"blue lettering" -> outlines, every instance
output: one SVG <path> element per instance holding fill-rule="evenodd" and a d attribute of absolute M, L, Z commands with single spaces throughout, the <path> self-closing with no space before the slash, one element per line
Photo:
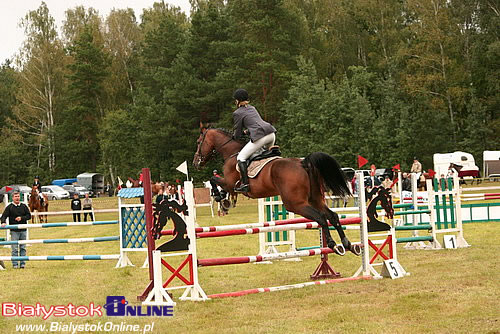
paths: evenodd
<path fill-rule="evenodd" d="M 162 316 L 162 306 L 152 306 L 152 316 Z"/>
<path fill-rule="evenodd" d="M 141 316 L 151 316 L 151 307 L 149 306 L 147 306 L 147 313 L 145 314 L 142 313 L 142 307 L 138 306 L 138 314 L 136 315 Z"/>
<path fill-rule="evenodd" d="M 137 314 L 137 308 L 134 306 L 127 306 L 126 309 L 126 315 L 129 316 L 136 316 Z"/>
<path fill-rule="evenodd" d="M 121 301 L 125 301 L 125 297 L 123 296 L 107 296 L 106 301 L 105 307 L 106 309 L 106 314 L 109 316 L 124 316 L 125 314 L 125 305 L 126 304 Z"/>
<path fill-rule="evenodd" d="M 175 314 L 173 313 L 174 309 L 173 306 L 163 306 L 163 316 L 172 316 Z"/>

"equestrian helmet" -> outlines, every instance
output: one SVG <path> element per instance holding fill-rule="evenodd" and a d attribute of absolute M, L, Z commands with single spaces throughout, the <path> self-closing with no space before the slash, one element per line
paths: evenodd
<path fill-rule="evenodd" d="M 233 95 L 233 98 L 239 101 L 247 101 L 249 100 L 249 96 L 247 91 L 244 89 L 240 88 L 236 90 Z"/>

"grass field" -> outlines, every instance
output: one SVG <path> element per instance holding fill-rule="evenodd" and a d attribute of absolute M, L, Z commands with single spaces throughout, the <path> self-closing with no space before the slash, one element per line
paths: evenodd
<path fill-rule="evenodd" d="M 154 324 L 153 333 L 410 333 L 500 333 L 499 291 L 499 243 L 500 225 L 496 223 L 465 224 L 465 238 L 473 246 L 466 249 L 433 251 L 407 250 L 398 244 L 398 256 L 401 264 L 412 275 L 396 280 L 389 279 L 347 282 L 202 302 L 181 302 L 176 299 L 182 293 L 176 290 L 173 295 L 177 302 L 173 317 L 121 317 L 51 318 L 45 321 L 38 318 L 0 318 L 0 333 L 14 333 L 18 324 L 44 324 L 49 328 L 51 322 L 58 322 L 62 325 L 95 324 L 107 322 L 146 325 Z M 129 303 L 138 305 L 136 299 L 148 282 L 148 270 L 140 268 L 146 253 L 137 253 L 130 256 L 136 267 L 114 269 L 116 261 L 29 261 L 25 270 L 12 270 L 9 262 L 7 271 L 0 271 L 0 301 L 33 305 L 39 303 L 48 308 L 52 305 L 87 305 L 92 302 L 103 306 L 107 295 L 125 296 Z M 319 258 L 310 257 L 298 262 L 276 262 L 271 265 L 253 264 L 200 268 L 200 283 L 207 294 L 305 282 L 318 264 Z M 258 235 L 198 240 L 199 258 L 251 255 L 258 254 Z M 28 247 L 28 255 L 103 254 L 117 254 L 119 250 L 118 242 L 101 243 L 34 245 Z M 228 216 L 211 218 L 207 207 L 198 210 L 198 219 L 201 226 L 257 222 L 257 204 L 255 200 L 240 199 L 239 204 Z M 30 239 L 93 237 L 118 235 L 117 225 L 32 230 Z M 330 257 L 331 264 L 346 277 L 352 275 L 360 265 L 360 259 L 351 254 L 341 257 Z M 298 231 L 297 236 L 298 246 L 309 246 L 317 243 L 317 234 L 312 231 Z M 96 208 L 116 207 L 116 199 L 95 199 Z M 51 210 L 68 210 L 69 201 L 51 202 Z M 97 220 L 116 219 L 116 214 L 97 214 Z M 71 217 L 51 218 L 51 222 L 68 221 Z M 0 248 L 0 255 L 10 255 L 10 248 Z M 356 233 L 349 231 L 352 240 L 357 240 Z"/>

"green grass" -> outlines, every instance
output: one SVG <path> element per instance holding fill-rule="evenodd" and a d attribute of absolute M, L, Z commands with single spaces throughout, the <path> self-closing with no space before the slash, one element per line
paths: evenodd
<path fill-rule="evenodd" d="M 64 323 L 82 324 L 112 321 L 117 324 L 124 320 L 128 324 L 149 324 L 154 321 L 154 333 L 410 333 L 500 333 L 498 305 L 499 287 L 498 262 L 500 225 L 472 223 L 465 225 L 465 238 L 473 246 L 466 249 L 433 251 L 407 250 L 398 244 L 398 256 L 401 264 L 412 275 L 396 280 L 389 279 L 349 282 L 200 302 L 183 302 L 176 300 L 182 291 L 174 291 L 175 316 L 170 318 L 52 318 L 46 321 L 35 318 L 0 318 L 0 333 L 14 333 L 16 324 L 39 324 L 60 321 Z M 1 284 L 0 301 L 28 304 L 59 305 L 86 305 L 91 302 L 103 305 L 107 295 L 124 295 L 130 303 L 136 304 L 136 296 L 142 292 L 148 282 L 148 271 L 140 268 L 146 253 L 137 253 L 130 256 L 136 267 L 114 269 L 115 261 L 29 261 L 25 270 L 12 270 L 9 262 L 7 271 L 0 271 Z M 308 257 L 299 262 L 276 262 L 272 265 L 254 264 L 199 268 L 200 284 L 207 294 L 306 282 L 320 260 L 316 257 Z M 197 240 L 200 258 L 251 255 L 258 254 L 258 235 Z M 117 254 L 120 250 L 117 242 L 37 245 L 28 246 L 28 255 L 103 254 Z M 239 198 L 238 206 L 225 217 L 210 217 L 208 208 L 198 209 L 198 223 L 203 226 L 257 222 L 257 201 Z M 32 230 L 30 238 L 73 238 L 118 235 L 117 225 Z M 331 264 L 346 277 L 352 275 L 360 266 L 360 259 L 351 254 L 341 257 L 330 257 Z M 297 246 L 309 246 L 317 244 L 318 235 L 313 231 L 298 231 Z M 116 199 L 95 199 L 95 207 L 116 207 Z M 55 210 L 68 210 L 69 202 L 59 201 L 51 207 Z M 115 214 L 97 214 L 97 220 L 117 219 Z M 10 248 L 0 248 L 0 255 L 10 255 Z M 357 240 L 355 231 L 348 231 L 351 239 Z M 63 217 L 49 221 L 67 221 L 70 217 Z"/>

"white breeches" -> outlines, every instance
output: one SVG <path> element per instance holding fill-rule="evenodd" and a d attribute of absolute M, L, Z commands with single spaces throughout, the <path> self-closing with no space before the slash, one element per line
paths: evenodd
<path fill-rule="evenodd" d="M 242 149 L 237 156 L 237 160 L 240 161 L 245 161 L 254 153 L 258 150 L 264 147 L 267 149 L 272 146 L 274 145 L 276 137 L 275 138 L 275 133 L 272 133 L 265 136 L 254 142 L 248 142 Z"/>

